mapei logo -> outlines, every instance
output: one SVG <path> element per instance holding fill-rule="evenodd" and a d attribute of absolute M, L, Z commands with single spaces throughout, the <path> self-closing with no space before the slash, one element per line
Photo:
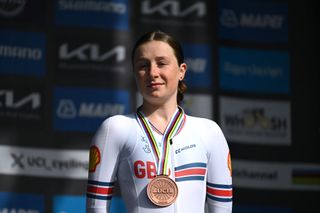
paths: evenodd
<path fill-rule="evenodd" d="M 219 6 L 218 10 L 219 16 L 219 35 L 221 38 L 240 41 L 257 42 L 284 43 L 288 41 L 288 3 L 283 1 L 270 1 L 258 0 L 254 1 L 246 0 L 219 0 Z"/>
<path fill-rule="evenodd" d="M 75 105 L 73 101 L 69 99 L 63 99 L 61 100 L 60 101 L 57 109 L 57 113 L 58 117 L 66 119 L 72 119 L 76 117 L 77 115 L 77 110 Z"/>
<path fill-rule="evenodd" d="M 36 92 L 32 92 L 28 94 L 18 97 L 17 96 L 13 90 L 0 90 L 0 109 L 2 108 L 11 109 L 15 109 L 28 108 L 32 110 L 35 110 L 41 107 L 41 97 L 40 93 Z"/>
<path fill-rule="evenodd" d="M 248 28 L 262 28 L 260 29 L 269 28 L 275 30 L 283 28 L 284 22 L 284 16 L 282 15 L 271 14 L 249 13 L 244 13 L 237 14 L 235 10 L 229 9 L 223 9 L 221 13 L 220 20 L 222 26 L 230 28 L 235 28 L 239 27 Z"/>
<path fill-rule="evenodd" d="M 150 3 L 153 1 L 149 0 L 143 0 L 141 3 L 141 10 L 142 14 L 147 15 L 156 15 L 154 14 L 160 15 L 166 17 L 177 17 L 181 18 L 190 16 L 194 16 L 198 18 L 202 18 L 202 17 L 206 16 L 207 12 L 206 4 L 204 1 L 200 1 L 194 2 L 193 3 L 186 6 L 182 6 L 182 1 L 167 0 L 165 1 L 159 1 L 159 3 Z"/>
<path fill-rule="evenodd" d="M 109 60 L 114 59 L 115 62 L 118 63 L 125 61 L 126 57 L 126 49 L 123 45 L 118 45 L 112 48 L 106 50 L 102 48 L 99 44 L 95 43 L 87 43 L 74 47 L 70 47 L 72 46 L 67 43 L 63 43 L 59 48 L 59 58 L 62 60 L 68 60 L 73 59 L 86 62 L 101 62 Z"/>
<path fill-rule="evenodd" d="M 19 15 L 24 9 L 27 2 L 27 0 L 3 0 L 5 1 L 1 1 L 0 8 L 0 15 L 7 17 L 13 17 Z"/>
<path fill-rule="evenodd" d="M 55 128 L 61 131 L 95 131 L 104 119 L 114 115 L 125 114 L 129 112 L 129 95 L 128 91 L 122 90 L 100 89 L 90 88 L 59 87 L 55 89 L 54 96 L 54 124 Z"/>
<path fill-rule="evenodd" d="M 79 108 L 77 108 L 77 107 L 73 101 L 74 100 L 66 99 L 61 99 L 58 105 L 57 111 L 57 116 L 62 119 L 73 119 L 77 117 L 86 117 L 90 118 L 98 117 L 103 118 L 111 116 L 111 115 L 122 114 L 125 112 L 125 106 L 122 104 L 100 103 L 88 102 L 81 102 Z"/>

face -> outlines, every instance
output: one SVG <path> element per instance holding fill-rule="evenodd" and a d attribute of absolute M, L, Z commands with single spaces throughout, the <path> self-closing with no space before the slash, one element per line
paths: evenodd
<path fill-rule="evenodd" d="M 135 53 L 133 67 L 134 65 L 134 71 L 138 87 L 142 95 L 144 100 L 152 104 L 163 104 L 169 101 L 176 101 L 178 85 L 178 82 L 183 79 L 186 71 L 186 63 L 179 65 L 175 56 L 174 51 L 171 46 L 164 42 L 160 41 L 150 41 L 139 46 Z"/>

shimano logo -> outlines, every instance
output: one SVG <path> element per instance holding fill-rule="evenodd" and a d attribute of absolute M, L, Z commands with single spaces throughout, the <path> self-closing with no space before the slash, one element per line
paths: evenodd
<path fill-rule="evenodd" d="M 118 114 L 124 114 L 125 110 L 125 106 L 122 104 L 118 104 L 102 103 L 88 102 L 90 103 L 84 102 L 80 103 L 78 110 L 77 108 L 73 101 L 68 99 L 61 99 L 60 101 L 56 112 L 59 118 L 66 119 L 73 119 L 77 117 L 81 117 L 94 118 L 98 117 L 99 118 L 103 118 Z"/>
<path fill-rule="evenodd" d="M 76 59 L 82 61 L 89 61 L 100 62 L 105 61 L 109 59 L 114 58 L 117 63 L 122 62 L 124 61 L 126 57 L 125 54 L 126 50 L 124 46 L 116 46 L 113 48 L 106 51 L 102 51 L 100 46 L 97 44 L 88 43 L 74 48 L 71 48 L 68 43 L 63 43 L 59 48 L 59 58 L 63 60 Z"/>
<path fill-rule="evenodd" d="M 22 59 L 33 60 L 41 60 L 42 58 L 42 50 L 39 48 L 33 48 L 16 46 L 2 45 L 0 45 L 0 57 L 5 57 Z"/>
<path fill-rule="evenodd" d="M 228 28 L 235 28 L 239 27 L 248 28 L 261 28 L 265 29 L 269 28 L 270 29 L 275 30 L 283 28 L 284 22 L 284 18 L 282 15 L 268 14 L 245 13 L 237 14 L 234 10 L 228 9 L 223 9 L 221 14 L 220 21 L 221 25 Z"/>
<path fill-rule="evenodd" d="M 8 17 L 11 17 L 19 15 L 23 10 L 26 4 L 27 0 L 0 0 L 0 15 Z"/>
<path fill-rule="evenodd" d="M 159 15 L 169 17 L 167 16 L 180 17 L 185 17 L 193 15 L 199 18 L 204 17 L 206 14 L 206 6 L 205 2 L 202 1 L 193 3 L 192 5 L 188 5 L 187 7 L 182 8 L 181 3 L 182 2 L 170 0 L 162 1 L 160 3 L 151 5 L 152 0 L 143 0 L 141 6 L 141 10 L 142 14 L 147 15 L 152 15 L 157 14 Z"/>
<path fill-rule="evenodd" d="M 59 10 L 83 11 L 104 12 L 117 14 L 122 15 L 126 13 L 127 9 L 126 5 L 122 3 L 120 3 L 109 1 L 99 1 L 87 0 L 83 1 L 79 0 L 59 0 L 58 2 Z"/>

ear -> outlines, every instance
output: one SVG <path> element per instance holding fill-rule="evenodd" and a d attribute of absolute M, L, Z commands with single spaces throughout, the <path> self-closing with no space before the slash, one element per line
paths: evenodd
<path fill-rule="evenodd" d="M 186 63 L 182 63 L 180 66 L 179 80 L 183 80 L 185 76 L 185 74 L 187 70 L 187 64 Z"/>

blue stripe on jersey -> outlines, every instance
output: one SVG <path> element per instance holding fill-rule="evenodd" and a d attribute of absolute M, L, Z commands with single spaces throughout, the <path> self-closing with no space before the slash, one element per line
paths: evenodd
<path fill-rule="evenodd" d="M 221 202 L 231 202 L 232 200 L 232 198 L 221 198 L 212 196 L 208 194 L 207 193 L 207 197 L 213 200 Z"/>
<path fill-rule="evenodd" d="M 207 182 L 207 198 L 215 201 L 224 202 L 232 202 L 232 185 L 222 184 L 216 184 Z"/>
<path fill-rule="evenodd" d="M 104 196 L 91 194 L 87 193 L 87 197 L 89 198 L 101 200 L 111 200 L 112 199 L 112 195 L 108 196 Z"/>
<path fill-rule="evenodd" d="M 215 184 L 207 182 L 207 186 L 218 188 L 229 189 L 233 188 L 232 187 L 232 185 L 217 184 Z"/>
<path fill-rule="evenodd" d="M 114 186 L 114 182 L 105 182 L 90 180 L 88 180 L 88 184 L 92 185 L 107 186 Z"/>
<path fill-rule="evenodd" d="M 190 177 L 175 178 L 175 181 L 178 182 L 183 181 L 198 180 L 204 180 L 204 176 L 188 176 Z"/>
<path fill-rule="evenodd" d="M 201 167 L 206 168 L 206 163 L 189 163 L 191 164 L 186 164 L 181 166 L 175 167 L 175 171 L 180 170 L 187 168 L 196 167 Z"/>

